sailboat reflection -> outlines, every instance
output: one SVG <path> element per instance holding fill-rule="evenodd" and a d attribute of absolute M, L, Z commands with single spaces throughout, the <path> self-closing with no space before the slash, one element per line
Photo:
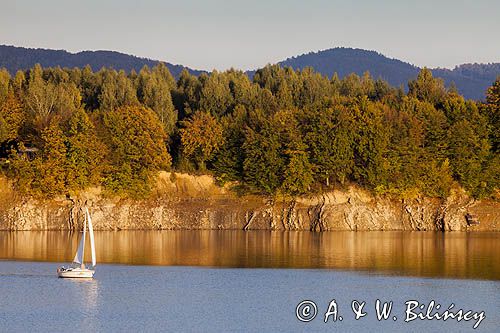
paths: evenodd
<path fill-rule="evenodd" d="M 80 310 L 81 317 L 79 316 L 80 323 L 77 323 L 79 327 L 85 327 L 84 330 L 90 332 L 99 331 L 98 315 L 99 309 L 98 305 L 99 301 L 99 281 L 94 279 L 65 279 L 65 289 L 70 292 L 72 301 Z"/>

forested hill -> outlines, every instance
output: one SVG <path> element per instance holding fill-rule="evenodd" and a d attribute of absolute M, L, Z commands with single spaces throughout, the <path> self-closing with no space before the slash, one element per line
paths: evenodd
<path fill-rule="evenodd" d="M 70 53 L 64 50 L 39 49 L 0 45 L 0 68 L 5 67 L 12 75 L 18 70 L 25 70 L 31 68 L 37 63 L 41 64 L 44 67 L 54 67 L 58 66 L 72 68 L 76 67 L 82 68 L 89 64 L 93 70 L 98 70 L 103 67 L 113 68 L 117 70 L 124 70 L 129 73 L 133 68 L 137 72 L 144 66 L 153 67 L 160 62 L 157 60 L 147 59 L 112 51 L 84 51 L 76 53 Z M 178 78 L 182 70 L 186 68 L 191 74 L 198 75 L 203 71 L 194 70 L 180 65 L 165 63 L 170 72 L 174 77 Z"/>
<path fill-rule="evenodd" d="M 335 48 L 322 51 L 314 52 L 286 59 L 278 64 L 285 66 L 289 66 L 295 69 L 302 69 L 306 67 L 312 67 L 318 72 L 330 78 L 336 72 L 340 79 L 352 73 L 361 75 L 368 70 L 373 78 L 381 78 L 393 85 L 407 87 L 407 82 L 415 78 L 420 70 L 420 68 L 399 60 L 389 58 L 377 52 L 360 49 L 344 48 Z M 95 70 L 106 67 L 129 72 L 133 69 L 138 72 L 145 65 L 152 67 L 158 64 L 158 60 L 147 59 L 112 51 L 86 51 L 75 53 L 70 53 L 64 50 L 37 49 L 0 45 L 0 68 L 5 67 L 12 75 L 19 69 L 24 70 L 33 67 L 37 62 L 44 67 L 54 67 L 58 66 L 71 68 L 76 67 L 82 68 L 88 64 Z M 486 89 L 492 84 L 500 73 L 500 62 L 492 64 L 465 64 L 457 66 L 453 70 L 437 68 L 432 70 L 434 76 L 443 78 L 447 87 L 453 82 L 461 95 L 468 99 L 484 100 Z M 179 65 L 165 63 L 172 75 L 177 79 L 184 68 L 194 75 L 200 75 L 203 71 L 195 70 Z M 247 73 L 253 75 L 253 70 Z"/>
<path fill-rule="evenodd" d="M 39 65 L 11 76 L 6 69 L 0 69 L 0 172 L 22 193 L 48 197 L 78 192 L 89 187 L 102 186 L 107 192 L 139 198 L 152 194 L 158 171 L 172 168 L 176 171 L 214 175 L 219 183 L 230 182 L 242 193 L 262 194 L 274 198 L 293 198 L 355 183 L 375 193 L 408 198 L 426 196 L 446 198 L 458 185 L 477 198 L 499 196 L 500 190 L 500 76 L 488 90 L 486 103 L 467 100 L 435 78 L 429 69 L 422 69 L 414 80 L 409 81 L 407 93 L 369 75 L 349 75 L 342 79 L 322 75 L 309 68 L 300 71 L 271 64 L 259 69 L 251 81 L 245 72 L 232 69 L 223 72 L 215 71 L 197 76 L 183 70 L 178 79 L 174 79 L 164 63 L 152 67 L 144 67 L 137 74 L 106 68 L 94 72 L 89 68 L 43 68 Z"/>
<path fill-rule="evenodd" d="M 389 58 L 377 52 L 360 49 L 344 48 L 333 48 L 327 50 L 305 54 L 287 59 L 278 64 L 285 66 L 290 66 L 295 69 L 302 69 L 309 66 L 321 73 L 330 77 L 336 72 L 341 79 L 352 73 L 362 75 L 366 70 L 375 78 L 382 78 L 395 86 L 406 85 L 408 81 L 415 78 L 420 70 L 420 68 L 399 60 Z M 500 73 L 500 62 L 491 64 L 464 64 L 456 67 L 452 70 L 436 68 L 432 70 L 434 76 L 442 78 L 448 87 L 453 81 L 458 90 L 464 97 L 479 100 L 484 99 L 486 90 Z"/>

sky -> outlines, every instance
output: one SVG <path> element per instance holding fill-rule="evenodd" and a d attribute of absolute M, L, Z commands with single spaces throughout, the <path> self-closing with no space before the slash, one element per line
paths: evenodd
<path fill-rule="evenodd" d="M 0 0 L 0 44 L 39 48 L 63 49 L 73 52 L 85 50 L 111 50 L 206 70 L 235 68 L 242 69 L 254 69 L 301 54 L 336 47 L 353 47 L 377 51 L 391 58 L 396 58 L 419 66 L 452 68 L 458 64 L 472 62 L 500 62 L 500 42 L 498 36 L 500 29 L 500 0 L 388 0 L 384 1 L 294 0 L 176 0 L 123 0 L 119 1 L 99 0 L 76 1 L 72 0 Z"/>

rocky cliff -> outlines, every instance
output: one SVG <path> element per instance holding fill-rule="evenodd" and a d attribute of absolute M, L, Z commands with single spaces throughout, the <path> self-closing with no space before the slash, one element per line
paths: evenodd
<path fill-rule="evenodd" d="M 95 230 L 148 229 L 233 229 L 308 230 L 320 231 L 335 230 L 389 230 L 500 231 L 500 201 L 475 201 L 457 189 L 447 200 L 431 198 L 400 200 L 383 197 L 377 197 L 357 187 L 351 187 L 346 190 L 335 190 L 319 195 L 298 198 L 294 200 L 270 200 L 264 197 L 251 195 L 239 196 L 227 187 L 218 187 L 210 176 L 194 176 L 183 174 L 162 172 L 159 177 L 157 187 L 150 199 L 140 201 L 106 196 L 97 188 L 88 190 L 77 195 L 46 200 L 38 200 L 23 197 L 11 189 L 6 179 L 0 179 L 0 230 L 58 230 L 79 228 L 82 220 L 80 208 L 87 204 L 91 212 Z M 468 226 L 465 216 L 467 213 L 475 215 L 480 221 L 480 225 Z"/>

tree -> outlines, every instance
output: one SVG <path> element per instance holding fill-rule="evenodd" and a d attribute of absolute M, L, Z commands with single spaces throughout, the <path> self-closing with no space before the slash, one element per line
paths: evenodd
<path fill-rule="evenodd" d="M 154 111 L 143 107 L 135 106 L 125 106 L 102 114 L 102 139 L 109 149 L 108 158 L 112 166 L 104 174 L 104 185 L 113 192 L 129 194 L 134 197 L 140 197 L 146 195 L 151 190 L 151 182 L 156 171 L 169 168 L 171 164 L 171 157 L 166 149 L 165 142 L 167 138 L 162 125 Z"/>
<path fill-rule="evenodd" d="M 428 102 L 420 101 L 415 98 L 411 98 L 405 97 L 400 106 L 400 110 L 410 115 L 415 116 L 418 120 L 422 122 L 424 135 L 423 144 L 427 160 L 437 160 L 441 163 L 447 156 L 447 139 L 449 123 L 443 111 L 436 109 L 433 105 Z"/>
<path fill-rule="evenodd" d="M 348 107 L 353 113 L 355 119 L 354 150 L 354 156 L 355 162 L 353 170 L 354 179 L 367 186 L 374 187 L 387 184 L 388 175 L 387 170 L 386 158 L 389 140 L 389 129 L 383 121 L 384 108 L 384 104 L 371 102 L 365 97 L 356 101 Z"/>
<path fill-rule="evenodd" d="M 2 115 L 0 115 L 0 142 L 3 142 L 8 140 L 9 138 L 9 131 L 7 122 L 4 119 Z"/>
<path fill-rule="evenodd" d="M 389 138 L 389 143 L 386 160 L 387 183 L 379 187 L 379 191 L 387 190 L 405 196 L 412 196 L 421 193 L 422 189 L 421 183 L 421 179 L 424 174 L 424 166 L 428 163 L 424 160 L 425 156 L 423 147 L 424 139 L 424 126 L 422 122 L 412 114 L 403 110 L 399 110 L 387 108 L 384 113 L 385 121 L 390 129 Z"/>
<path fill-rule="evenodd" d="M 373 93 L 369 96 L 372 100 L 381 101 L 385 102 L 387 98 L 388 98 L 392 97 L 396 95 L 396 89 L 392 87 L 385 81 L 381 79 L 377 79 L 374 83 L 373 88 Z"/>
<path fill-rule="evenodd" d="M 35 184 L 34 188 L 39 188 L 41 192 L 49 196 L 53 196 L 64 192 L 66 188 L 65 183 L 66 155 L 67 151 L 64 143 L 65 137 L 56 121 L 52 121 L 47 128 L 43 129 L 41 134 L 42 144 L 42 163 L 37 173 L 38 174 L 33 183 Z"/>
<path fill-rule="evenodd" d="M 217 71 L 213 71 L 202 86 L 200 95 L 199 108 L 207 112 L 218 118 L 228 113 L 233 106 L 234 100 L 230 90 L 228 76 L 224 73 L 218 73 Z"/>
<path fill-rule="evenodd" d="M 489 120 L 490 128 L 491 126 L 490 135 L 490 139 L 492 146 L 492 151 L 497 154 L 500 152 L 500 75 L 488 90 L 486 96 L 486 104 L 483 108 Z"/>
<path fill-rule="evenodd" d="M 230 181 L 243 180 L 243 164 L 245 157 L 242 147 L 245 140 L 245 128 L 248 118 L 248 112 L 244 106 L 238 104 L 233 113 L 225 116 L 221 120 L 222 130 L 224 138 L 223 139 L 223 143 L 215 154 L 212 165 L 212 168 L 215 172 L 218 179 L 223 182 Z"/>
<path fill-rule="evenodd" d="M 302 119 L 302 131 L 304 134 L 304 141 L 309 148 L 309 157 L 314 169 L 317 180 L 325 183 L 328 187 L 331 179 L 342 183 L 351 175 L 354 165 L 354 153 L 353 149 L 354 139 L 353 133 L 354 123 L 354 119 L 349 110 L 340 104 L 327 105 L 320 105 L 315 108 L 305 110 Z"/>
<path fill-rule="evenodd" d="M 300 108 L 304 108 L 315 103 L 320 102 L 327 96 L 331 94 L 331 86 L 329 81 L 327 78 L 316 72 L 310 67 L 307 67 L 300 72 L 300 90 L 297 95 L 295 99 L 295 105 Z"/>
<path fill-rule="evenodd" d="M 0 106 L 2 105 L 7 98 L 7 97 L 9 93 L 9 89 L 10 75 L 9 73 L 6 69 L 2 68 L 0 70 Z"/>
<path fill-rule="evenodd" d="M 83 109 L 78 109 L 71 117 L 68 121 L 66 139 L 65 143 L 67 150 L 66 182 L 68 187 L 72 189 L 84 189 L 91 185 L 99 185 L 101 181 L 101 174 L 105 167 L 103 163 L 106 156 L 106 147 L 98 140 L 94 126 Z"/>
<path fill-rule="evenodd" d="M 449 141 L 449 154 L 450 162 L 454 176 L 469 192 L 474 193 L 481 186 L 481 182 L 484 175 L 482 174 L 484 164 L 488 156 L 490 147 L 488 141 L 477 134 L 471 124 L 468 120 L 461 120 L 451 126 L 448 133 Z"/>
<path fill-rule="evenodd" d="M 174 109 L 172 101 L 170 84 L 173 79 L 164 64 L 160 64 L 155 67 L 152 72 L 146 67 L 139 72 L 138 79 L 138 96 L 141 103 L 156 112 L 163 126 L 166 133 L 170 135 L 174 132 L 177 119 L 177 113 Z"/>
<path fill-rule="evenodd" d="M 0 142 L 17 139 L 18 133 L 24 121 L 25 116 L 21 104 L 12 91 L 8 93 L 3 104 L 0 105 L 0 121 L 4 123 L 3 127 L 4 131 L 3 135 L 0 135 Z"/>
<path fill-rule="evenodd" d="M 297 110 L 282 110 L 267 117 L 262 110 L 256 110 L 250 113 L 245 134 L 245 140 L 242 147 L 244 151 L 243 176 L 245 184 L 255 191 L 273 196 L 279 193 L 295 196 L 306 192 L 313 181 L 313 172 L 307 156 L 307 145 L 303 142 L 300 132 L 297 119 Z"/>
<path fill-rule="evenodd" d="M 26 77 L 24 72 L 22 71 L 17 71 L 12 81 L 12 85 L 14 90 L 15 95 L 19 98 L 23 92 L 26 82 Z"/>
<path fill-rule="evenodd" d="M 443 112 L 447 119 L 450 124 L 469 118 L 469 112 L 468 108 L 469 106 L 463 98 L 464 97 L 454 94 L 450 94 L 440 102 L 439 109 Z"/>
<path fill-rule="evenodd" d="M 45 82 L 42 77 L 42 70 L 41 66 L 37 64 L 30 72 L 27 90 L 25 97 L 25 103 L 27 110 L 33 114 L 35 123 L 39 123 L 41 128 L 42 128 L 48 124 L 52 115 L 56 113 L 56 107 L 58 96 L 58 92 L 55 84 Z"/>
<path fill-rule="evenodd" d="M 278 134 L 281 145 L 279 152 L 281 158 L 284 162 L 284 167 L 279 190 L 284 194 L 294 196 L 307 192 L 314 179 L 311 163 L 309 162 L 307 152 L 308 146 L 304 143 L 297 118 L 300 113 L 298 110 L 280 110 L 272 116 L 269 123 L 272 129 Z"/>
<path fill-rule="evenodd" d="M 294 196 L 300 195 L 306 193 L 313 182 L 313 174 L 311 164 L 310 164 L 305 151 L 306 146 L 302 146 L 295 150 L 287 150 L 286 153 L 288 156 L 288 162 L 285 168 L 283 183 L 281 186 L 282 191 L 287 194 Z"/>
<path fill-rule="evenodd" d="M 245 141 L 242 147 L 245 155 L 245 159 L 243 164 L 244 176 L 244 181 L 249 187 L 255 191 L 262 192 L 268 195 L 274 195 L 282 183 L 283 172 L 286 162 L 280 154 L 281 145 L 279 141 L 279 137 L 276 132 L 272 131 L 269 127 L 265 127 L 263 130 L 258 132 L 251 128 L 247 128 L 245 134 Z"/>
<path fill-rule="evenodd" d="M 261 69 L 257 70 L 252 81 L 261 88 L 271 92 L 275 99 L 277 106 L 281 109 L 285 109 L 290 108 L 297 104 L 298 100 L 301 98 L 300 93 L 302 86 L 301 81 L 297 72 L 290 67 L 283 68 L 278 65 L 269 65 Z M 260 106 L 260 108 L 265 109 Z"/>
<path fill-rule="evenodd" d="M 343 78 L 340 83 L 340 90 L 341 94 L 345 96 L 356 97 L 360 97 L 363 95 L 363 91 L 361 83 L 361 78 L 355 73 L 351 73 Z"/>
<path fill-rule="evenodd" d="M 27 89 L 24 100 L 24 104 L 27 109 L 33 116 L 33 122 L 38 129 L 42 129 L 48 125 L 54 116 L 64 119 L 70 116 L 72 112 L 79 108 L 81 104 L 81 98 L 78 88 L 72 83 L 66 83 L 64 82 L 56 83 L 44 80 L 41 66 L 37 64 L 30 72 Z"/>
<path fill-rule="evenodd" d="M 274 114 L 279 110 L 279 106 L 278 102 L 272 93 L 266 88 L 261 88 L 257 90 L 256 98 L 252 106 L 252 110 L 261 110 L 268 114 Z"/>
<path fill-rule="evenodd" d="M 232 97 L 234 106 L 242 105 L 246 108 L 250 108 L 256 99 L 258 86 L 251 83 L 246 73 L 242 71 L 238 70 L 231 69 L 224 74 L 228 76 L 229 83 L 229 87 Z M 231 108 L 230 112 L 234 112 L 234 108 Z"/>
<path fill-rule="evenodd" d="M 82 97 L 82 101 L 86 109 L 91 110 L 97 110 L 99 107 L 99 99 L 102 87 L 102 77 L 96 73 L 94 73 L 89 65 L 86 65 L 81 71 L 81 76 L 79 84 L 79 88 L 81 92 Z"/>
<path fill-rule="evenodd" d="M 446 89 L 444 85 L 444 80 L 437 78 L 433 78 L 431 70 L 423 68 L 419 73 L 416 79 L 408 82 L 409 91 L 408 94 L 409 96 L 414 97 L 420 100 L 429 102 L 436 105 L 442 101 L 446 94 Z"/>
<path fill-rule="evenodd" d="M 66 189 L 65 179 L 66 161 L 66 148 L 64 143 L 65 139 L 64 135 L 59 126 L 57 121 L 52 121 L 41 132 L 41 143 L 40 150 L 35 159 L 31 161 L 24 157 L 19 155 L 14 150 L 11 156 L 10 173 L 16 180 L 16 187 L 22 192 L 41 196 L 52 197 L 56 195 L 64 193 Z M 23 150 L 24 146 L 21 144 L 19 148 Z"/>
<path fill-rule="evenodd" d="M 113 70 L 101 70 L 102 80 L 101 92 L 99 96 L 99 103 L 101 111 L 112 111 L 120 107 L 127 106 L 134 106 L 139 104 L 137 98 L 136 91 L 130 79 L 128 78 L 123 70 L 117 72 Z"/>
<path fill-rule="evenodd" d="M 223 130 L 221 125 L 210 113 L 199 111 L 193 115 L 190 119 L 182 123 L 184 127 L 180 129 L 181 140 L 182 146 L 182 150 L 186 157 L 189 157 L 193 156 L 200 170 L 205 170 L 205 162 L 211 158 L 212 154 L 216 152 L 223 143 Z"/>
<path fill-rule="evenodd" d="M 179 110 L 179 119 L 181 120 L 191 115 L 192 111 L 199 109 L 199 105 L 201 90 L 201 84 L 199 80 L 196 76 L 190 74 L 187 69 L 183 69 L 180 75 L 179 79 L 177 83 L 177 89 L 174 89 L 173 94 L 173 102 L 175 106 L 175 109 Z"/>
<path fill-rule="evenodd" d="M 428 196 L 445 198 L 448 196 L 454 182 L 452 175 L 452 173 L 448 159 L 441 162 L 437 161 L 430 161 L 426 162 L 423 166 L 424 170 L 421 176 L 422 190 L 423 193 Z"/>

